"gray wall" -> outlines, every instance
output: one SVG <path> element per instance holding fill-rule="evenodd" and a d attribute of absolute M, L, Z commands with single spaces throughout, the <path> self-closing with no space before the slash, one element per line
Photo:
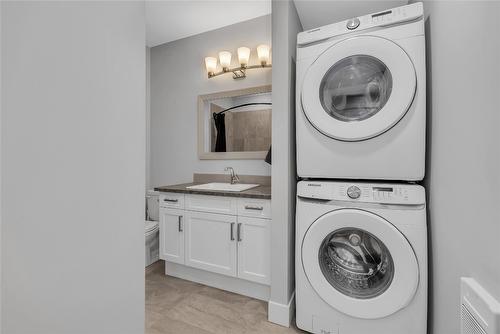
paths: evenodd
<path fill-rule="evenodd" d="M 138 2 L 2 2 L 2 106 L 1 143 L 2 179 L 1 196 L 3 233 L 1 243 L 3 282 L 2 288 L 3 332 L 11 334 L 104 333 L 142 333 L 144 328 L 144 237 L 145 75 L 145 40 L 144 5 Z"/>
<path fill-rule="evenodd" d="M 272 157 L 273 164 L 272 169 L 272 238 L 273 242 L 272 255 L 271 292 L 271 301 L 281 304 L 287 304 L 294 291 L 294 235 L 296 180 L 295 144 L 295 61 L 297 32 L 303 31 L 293 2 L 276 0 L 272 2 L 274 54 L 275 64 L 273 70 L 273 91 L 272 140 L 273 144 Z"/>
<path fill-rule="evenodd" d="M 425 1 L 424 6 L 426 17 L 427 60 L 428 72 L 428 168 L 425 182 L 428 194 L 431 272 L 430 311 L 430 332 L 436 334 L 459 334 L 459 276 L 469 276 L 475 278 L 494 296 L 500 300 L 500 263 L 498 258 L 500 231 L 500 130 L 500 115 L 498 103 L 500 88 L 500 2 L 455 2 Z"/>
<path fill-rule="evenodd" d="M 2 129 L 2 106 L 3 106 L 1 82 L 2 74 L 2 39 L 3 41 L 1 30 L 2 32 L 2 7 L 0 3 L 0 334 L 4 333 L 3 332 L 3 317 L 2 304 L 3 296 L 2 290 L 3 284 L 3 273 L 2 266 L 3 268 L 2 259 L 2 248 L 1 244 L 2 236 L 2 231 L 3 203 L 1 191 L 2 187 L 2 148 Z"/>
<path fill-rule="evenodd" d="M 198 160 L 197 151 L 197 95 L 271 84 L 271 69 L 248 70 L 246 79 L 234 80 L 230 74 L 222 75 L 211 79 L 207 78 L 204 62 L 205 56 L 217 56 L 218 52 L 224 50 L 232 51 L 233 57 L 233 66 L 237 66 L 237 56 L 236 49 L 242 45 L 252 48 L 251 61 L 257 61 L 256 46 L 263 43 L 271 45 L 271 15 L 254 19 L 186 38 L 151 48 L 151 148 L 150 177 L 151 186 L 156 186 L 191 181 L 193 172 L 210 173 L 224 173 L 224 167 L 231 166 L 240 174 L 270 175 L 271 167 L 262 160 Z"/>
<path fill-rule="evenodd" d="M 146 153 L 145 176 L 146 176 L 145 180 L 146 190 L 149 190 L 151 187 L 150 172 L 151 152 L 150 137 L 151 115 L 150 106 L 151 98 L 150 94 L 151 90 L 150 87 L 151 61 L 150 63 L 151 55 L 151 48 L 146 47 Z"/>

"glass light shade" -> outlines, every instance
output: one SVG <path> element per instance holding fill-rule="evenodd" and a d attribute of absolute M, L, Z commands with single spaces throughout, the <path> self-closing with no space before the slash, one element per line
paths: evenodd
<path fill-rule="evenodd" d="M 214 74 L 216 70 L 217 66 L 217 58 L 213 57 L 206 57 L 205 60 L 206 69 L 209 75 Z"/>
<path fill-rule="evenodd" d="M 264 45 L 259 45 L 257 48 L 257 52 L 259 60 L 261 64 L 261 65 L 265 65 L 269 62 L 270 54 L 270 47 L 267 45 L 262 44 Z"/>
<path fill-rule="evenodd" d="M 219 53 L 219 60 L 223 70 L 227 70 L 230 66 L 231 62 L 231 53 L 227 51 L 222 51 L 220 52 Z"/>
<path fill-rule="evenodd" d="M 241 66 L 244 67 L 248 65 L 250 54 L 250 48 L 246 47 L 241 47 L 237 49 L 238 55 L 238 59 Z"/>

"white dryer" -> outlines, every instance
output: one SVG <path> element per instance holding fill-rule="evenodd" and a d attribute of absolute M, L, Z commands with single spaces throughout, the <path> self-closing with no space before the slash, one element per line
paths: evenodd
<path fill-rule="evenodd" d="M 425 334 L 427 330 L 427 238 L 425 190 L 422 186 L 405 184 L 353 183 L 326 181 L 300 181 L 297 190 L 296 241 L 296 317 L 297 327 L 313 333 L 350 334 L 368 333 L 373 334 Z"/>
<path fill-rule="evenodd" d="M 296 135 L 297 155 L 297 174 L 303 178 L 334 178 L 402 180 L 420 180 L 424 178 L 425 156 L 426 81 L 425 74 L 425 46 L 423 8 L 422 3 L 408 5 L 299 33 L 297 39 Z"/>

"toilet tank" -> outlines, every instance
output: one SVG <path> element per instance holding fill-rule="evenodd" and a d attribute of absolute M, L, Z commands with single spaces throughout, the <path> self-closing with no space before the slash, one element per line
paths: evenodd
<path fill-rule="evenodd" d="M 153 190 L 148 190 L 146 196 L 146 220 L 157 221 L 159 221 L 159 192 L 157 192 Z"/>

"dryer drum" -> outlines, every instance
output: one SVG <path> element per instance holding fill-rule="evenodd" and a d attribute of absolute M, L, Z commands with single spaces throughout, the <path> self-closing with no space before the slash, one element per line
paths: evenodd
<path fill-rule="evenodd" d="M 319 96 L 323 108 L 331 117 L 345 122 L 360 121 L 371 117 L 380 111 L 384 106 L 390 97 L 392 90 L 392 76 L 388 67 L 380 60 L 374 57 L 366 55 L 356 55 L 347 57 L 334 64 L 324 76 L 321 82 Z"/>
<path fill-rule="evenodd" d="M 319 249 L 318 257 L 321 269 L 323 274 L 329 283 L 336 289 L 346 295 L 360 299 L 366 299 L 375 297 L 383 293 L 391 284 L 394 274 L 394 264 L 391 256 L 387 248 L 378 238 L 367 232 L 359 229 L 349 228 L 344 228 L 330 233 L 323 241 Z"/>

